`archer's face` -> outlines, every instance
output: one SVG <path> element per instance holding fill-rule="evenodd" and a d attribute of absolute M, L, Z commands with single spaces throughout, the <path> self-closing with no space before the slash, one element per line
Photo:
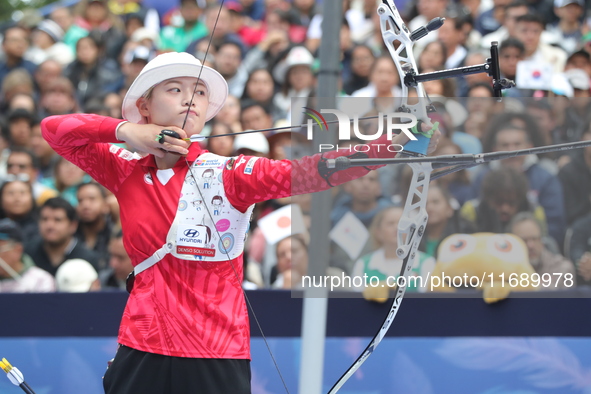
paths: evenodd
<path fill-rule="evenodd" d="M 148 118 L 149 123 L 165 126 L 176 126 L 185 130 L 189 136 L 200 133 L 204 126 L 209 102 L 209 93 L 208 89 L 203 82 L 197 82 L 197 78 L 187 77 L 181 77 L 166 80 L 155 86 L 152 91 L 151 95 L 147 98 L 140 98 L 138 101 L 138 108 L 142 116 Z M 186 117 L 186 125 L 182 127 Z"/>

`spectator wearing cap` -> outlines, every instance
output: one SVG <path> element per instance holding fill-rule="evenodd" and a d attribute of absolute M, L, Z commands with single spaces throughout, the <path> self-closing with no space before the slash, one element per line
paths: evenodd
<path fill-rule="evenodd" d="M 239 98 L 243 95 L 246 82 L 249 78 L 249 73 L 242 63 L 242 54 L 240 46 L 233 42 L 227 42 L 220 45 L 215 56 L 215 69 L 227 80 L 228 84 L 229 94 Z"/>
<path fill-rule="evenodd" d="M 126 39 L 123 22 L 108 9 L 108 0 L 81 0 L 76 7 L 76 14 L 75 23 L 89 32 L 94 32 L 105 45 L 103 55 L 112 60 L 117 60 L 120 54 Z M 75 52 L 79 50 L 77 45 Z"/>
<path fill-rule="evenodd" d="M 88 36 L 82 38 L 77 42 L 76 60 L 69 65 L 64 71 L 64 75 L 70 80 L 76 89 L 76 95 L 83 107 L 89 99 L 96 96 L 119 91 L 123 85 L 124 78 L 119 65 L 115 60 L 100 55 L 104 53 L 105 43 L 100 35 L 95 32 L 91 32 Z"/>
<path fill-rule="evenodd" d="M 24 253 L 23 240 L 23 235 L 18 225 L 10 219 L 2 219 L 0 222 L 0 293 L 52 292 L 56 290 L 56 286 L 54 278 L 45 271 L 37 267 L 29 256 Z"/>
<path fill-rule="evenodd" d="M 65 33 L 57 23 L 50 19 L 46 19 L 41 22 L 32 33 L 32 47 L 29 52 L 29 59 L 38 65 L 48 59 L 52 59 L 58 61 L 62 66 L 66 66 L 74 60 L 74 53 L 67 44 L 62 42 Z"/>
<path fill-rule="evenodd" d="M 554 0 L 554 13 L 559 19 L 558 23 L 545 27 L 551 39 L 546 43 L 558 45 L 568 53 L 573 53 L 577 48 L 582 37 L 582 26 L 581 19 L 584 14 L 585 0 Z"/>
<path fill-rule="evenodd" d="M 83 243 L 78 241 L 74 235 L 78 225 L 78 220 L 75 208 L 64 199 L 60 197 L 56 197 L 48 200 L 41 206 L 39 214 L 39 224 L 40 236 L 26 244 L 25 249 L 27 253 L 33 260 L 37 266 L 49 272 L 50 274 L 55 275 L 60 265 L 67 260 L 72 259 L 79 258 L 90 262 L 95 269 L 98 268 L 98 260 L 96 254 L 85 247 Z"/>
<path fill-rule="evenodd" d="M 27 31 L 23 28 L 18 26 L 14 26 L 5 30 L 2 42 L 2 50 L 4 53 L 4 59 L 0 60 L 0 82 L 2 82 L 8 73 L 18 68 L 23 68 L 32 76 L 36 68 L 36 65 L 30 61 L 25 59 L 24 56 L 29 46 L 29 39 Z"/>
<path fill-rule="evenodd" d="M 123 245 L 123 234 L 121 230 L 118 230 L 109 241 L 109 268 L 99 271 L 99 277 L 102 291 L 120 289 L 118 290 L 126 290 L 126 279 L 130 272 L 134 270 L 129 256 Z"/>
<path fill-rule="evenodd" d="M 122 72 L 125 80 L 123 85 L 127 87 L 134 81 L 141 71 L 154 56 L 154 54 L 147 46 L 140 45 L 129 50 L 125 55 L 123 59 Z"/>
<path fill-rule="evenodd" d="M 96 291 L 100 290 L 100 282 L 98 279 L 98 275 L 95 269 L 88 261 L 78 258 L 70 259 L 61 264 L 57 270 L 55 277 L 57 287 L 57 291 L 61 292 L 76 293 L 83 293 L 91 291 Z"/>
<path fill-rule="evenodd" d="M 591 55 L 585 51 L 581 49 L 571 54 L 568 58 L 565 67 L 565 71 L 572 69 L 581 69 L 585 71 L 591 77 Z"/>
<path fill-rule="evenodd" d="M 8 103 L 8 110 L 11 111 L 18 109 L 23 109 L 28 111 L 33 114 L 37 113 L 36 105 L 36 101 L 33 95 L 25 93 L 16 93 L 11 99 Z"/>
<path fill-rule="evenodd" d="M 273 73 L 276 81 L 282 85 L 281 91 L 276 94 L 273 100 L 276 107 L 285 114 L 290 113 L 292 97 L 306 98 L 314 94 L 315 82 L 315 78 L 312 72 L 311 68 L 314 62 L 314 58 L 310 52 L 303 46 L 296 46 L 291 49 L 285 60 L 276 66 Z M 294 124 L 299 124 L 304 123 L 294 119 Z"/>
<path fill-rule="evenodd" d="M 29 149 L 31 144 L 32 131 L 32 127 L 37 121 L 35 114 L 32 113 L 25 109 L 19 108 L 11 111 L 8 116 L 8 138 L 11 147 L 16 147 Z"/>
<path fill-rule="evenodd" d="M 200 20 L 202 11 L 197 0 L 179 0 L 181 20 L 179 25 L 168 25 L 163 27 L 160 32 L 160 38 L 159 49 L 162 51 L 169 51 L 182 52 L 186 50 L 190 43 L 207 35 L 207 27 Z"/>
<path fill-rule="evenodd" d="M 240 134 L 235 137 L 234 142 L 234 151 L 236 155 L 254 156 L 261 157 L 268 157 L 269 153 L 269 143 L 266 137 L 261 133 L 256 132 L 254 133 L 244 134 Z"/>
<path fill-rule="evenodd" d="M 530 13 L 521 16 L 516 19 L 515 37 L 524 43 L 525 49 L 525 60 L 530 60 L 539 64 L 544 63 L 551 64 L 555 72 L 563 72 L 567 57 L 565 50 L 552 46 L 541 41 L 541 35 L 545 28 L 544 20 L 537 14 Z"/>
<path fill-rule="evenodd" d="M 65 32 L 62 40 L 71 50 L 73 54 L 75 54 L 77 41 L 82 37 L 87 36 L 89 32 L 83 28 L 74 23 L 75 21 L 73 11 L 68 7 L 57 7 L 50 13 L 50 19 L 56 22 L 61 28 Z"/>

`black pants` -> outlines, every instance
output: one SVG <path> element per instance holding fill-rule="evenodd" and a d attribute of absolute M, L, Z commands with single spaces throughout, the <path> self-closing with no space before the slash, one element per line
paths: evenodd
<path fill-rule="evenodd" d="M 251 376 L 250 367 L 250 360 L 242 359 L 201 359 L 174 357 L 143 352 L 121 345 L 113 362 L 105 374 L 103 383 L 106 394 L 231 394 L 251 394 L 250 383 Z"/>

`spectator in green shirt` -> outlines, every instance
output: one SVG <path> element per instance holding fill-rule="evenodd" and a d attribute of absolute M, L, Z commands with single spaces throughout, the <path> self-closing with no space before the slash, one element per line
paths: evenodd
<path fill-rule="evenodd" d="M 206 27 L 199 19 L 202 13 L 202 9 L 198 5 L 197 0 L 180 0 L 180 11 L 182 18 L 182 24 L 179 26 L 166 26 L 161 30 L 160 39 L 160 50 L 167 51 L 184 52 L 190 43 L 209 34 Z"/>

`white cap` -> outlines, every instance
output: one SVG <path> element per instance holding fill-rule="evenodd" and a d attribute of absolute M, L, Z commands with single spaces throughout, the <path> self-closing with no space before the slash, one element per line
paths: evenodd
<path fill-rule="evenodd" d="M 205 83 L 209 92 L 209 105 L 206 114 L 206 121 L 208 121 L 216 115 L 225 103 L 228 93 L 228 86 L 226 81 L 218 72 L 211 68 L 202 65 L 200 61 L 190 54 L 185 52 L 180 53 L 174 52 L 170 52 L 159 55 L 148 63 L 142 70 L 130 87 L 123 101 L 122 108 L 122 114 L 124 118 L 134 123 L 144 123 L 144 120 L 139 111 L 136 105 L 137 100 L 141 97 L 152 87 L 168 79 L 183 77 L 200 77 L 201 81 Z"/>
<path fill-rule="evenodd" d="M 269 144 L 266 137 L 261 133 L 251 133 L 247 134 L 239 134 L 235 136 L 234 143 L 234 148 L 236 152 L 240 149 L 247 149 L 261 153 L 265 154 L 269 154 Z"/>
<path fill-rule="evenodd" d="M 560 8 L 572 3 L 577 4 L 582 7 L 584 8 L 585 7 L 585 3 L 584 0 L 554 0 L 554 7 L 559 8 Z"/>
<path fill-rule="evenodd" d="M 98 277 L 98 275 L 95 269 L 88 261 L 81 259 L 70 259 L 60 265 L 56 273 L 57 290 L 63 292 L 88 292 L 92 284 Z"/>
<path fill-rule="evenodd" d="M 589 76 L 584 70 L 580 69 L 570 69 L 564 73 L 569 82 L 574 89 L 585 90 L 590 90 L 590 83 Z"/>
<path fill-rule="evenodd" d="M 310 52 L 305 47 L 301 46 L 297 46 L 292 48 L 284 61 L 277 64 L 273 72 L 273 75 L 276 81 L 283 84 L 288 71 L 293 67 L 299 65 L 305 65 L 311 67 L 314 61 L 314 58 Z"/>
<path fill-rule="evenodd" d="M 565 96 L 568 98 L 574 97 L 574 90 L 572 86 L 569 82 L 565 74 L 563 73 L 553 73 L 551 81 L 551 91 L 555 94 L 561 96 Z"/>

